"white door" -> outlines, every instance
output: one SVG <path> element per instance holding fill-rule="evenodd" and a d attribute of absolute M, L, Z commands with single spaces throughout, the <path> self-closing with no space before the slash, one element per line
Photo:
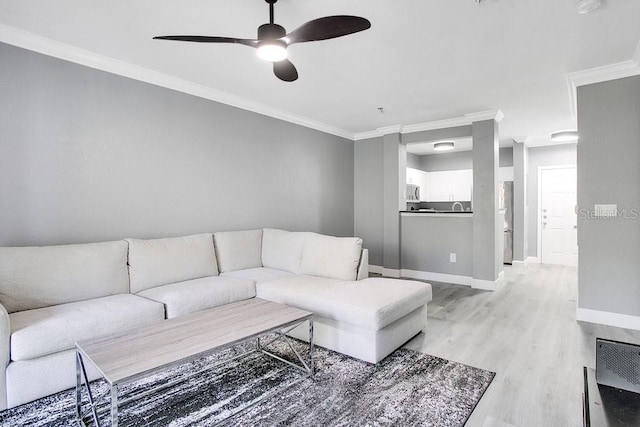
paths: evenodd
<path fill-rule="evenodd" d="M 577 237 L 576 192 L 577 182 L 575 166 L 566 168 L 541 169 L 540 178 L 540 225 L 541 262 L 548 264 L 577 265 L 578 254 Z"/>

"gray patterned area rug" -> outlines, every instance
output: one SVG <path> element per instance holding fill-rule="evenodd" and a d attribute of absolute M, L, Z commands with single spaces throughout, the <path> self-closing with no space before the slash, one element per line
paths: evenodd
<path fill-rule="evenodd" d="M 119 421 L 120 426 L 162 426 L 181 427 L 212 426 L 240 409 L 245 409 L 222 425 L 235 426 L 463 426 L 494 377 L 494 373 L 406 349 L 399 349 L 378 364 L 373 365 L 316 346 L 316 374 L 311 378 L 307 378 L 271 397 L 259 402 L 269 391 L 299 377 L 298 371 L 278 361 L 256 353 L 195 375 L 188 375 L 245 350 L 242 346 L 185 364 L 122 388 L 122 399 L 182 376 L 185 380 L 125 405 L 121 410 Z M 0 423 L 4 426 L 75 426 L 75 396 L 73 390 L 68 390 L 0 413 Z M 287 346 L 276 342 L 271 350 L 290 360 L 293 354 Z M 103 381 L 92 382 L 98 394 L 108 389 Z M 293 345 L 302 353 L 308 353 L 308 346 L 294 340 Z M 101 425 L 110 425 L 106 417 L 101 420 Z M 108 398 L 102 402 L 106 412 Z"/>

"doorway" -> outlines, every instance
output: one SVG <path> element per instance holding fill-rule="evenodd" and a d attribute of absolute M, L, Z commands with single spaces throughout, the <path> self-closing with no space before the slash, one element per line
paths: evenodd
<path fill-rule="evenodd" d="M 540 259 L 542 263 L 576 266 L 578 258 L 576 205 L 577 179 L 575 166 L 564 166 L 560 167 L 541 167 L 538 174 L 539 180 L 538 246 L 540 253 Z"/>

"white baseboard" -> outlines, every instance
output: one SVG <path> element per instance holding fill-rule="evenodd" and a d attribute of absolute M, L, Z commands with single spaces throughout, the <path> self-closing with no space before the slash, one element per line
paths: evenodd
<path fill-rule="evenodd" d="M 386 277 L 396 278 L 400 278 L 401 276 L 401 270 L 397 269 L 392 269 L 386 268 L 381 266 L 369 265 L 369 272 L 373 273 L 380 274 Z"/>
<path fill-rule="evenodd" d="M 495 290 L 499 281 L 503 279 L 504 271 L 500 272 L 498 279 L 494 281 L 474 279 L 469 276 L 453 275 L 449 274 L 429 272 L 406 269 L 396 270 L 398 269 L 389 269 L 379 266 L 369 265 L 369 271 L 374 273 L 381 274 L 384 276 L 397 278 L 402 277 L 420 280 L 448 283 L 469 286 L 476 289 L 489 290 Z"/>
<path fill-rule="evenodd" d="M 622 314 L 581 308 L 577 308 L 576 313 L 576 320 L 581 321 L 605 325 L 636 330 L 640 330 L 640 316 L 635 316 Z"/>
<path fill-rule="evenodd" d="M 502 280 L 504 275 L 504 271 L 500 271 L 498 278 L 494 281 L 489 280 L 473 279 L 471 283 L 471 287 L 475 289 L 494 291 L 496 290 L 498 282 Z"/>
<path fill-rule="evenodd" d="M 404 269 L 401 269 L 402 277 L 406 277 L 421 280 L 432 281 L 456 284 L 471 286 L 472 277 L 467 276 L 463 276 L 439 273 L 428 272 Z"/>
<path fill-rule="evenodd" d="M 381 274 L 383 267 L 375 265 L 370 265 L 369 264 L 368 269 L 370 273 Z"/>
<path fill-rule="evenodd" d="M 537 257 L 527 257 L 524 261 L 520 260 L 512 260 L 512 265 L 522 265 L 535 263 L 537 264 L 541 263 L 540 259 Z"/>

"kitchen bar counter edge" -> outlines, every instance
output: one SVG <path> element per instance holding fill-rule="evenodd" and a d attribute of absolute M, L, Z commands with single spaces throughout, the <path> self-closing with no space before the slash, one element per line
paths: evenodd
<path fill-rule="evenodd" d="M 467 217 L 473 217 L 473 212 L 460 212 L 456 213 L 448 212 L 430 212 L 408 211 L 400 211 L 400 216 L 423 216 L 444 218 L 445 217 L 452 217 L 456 218 Z"/>

